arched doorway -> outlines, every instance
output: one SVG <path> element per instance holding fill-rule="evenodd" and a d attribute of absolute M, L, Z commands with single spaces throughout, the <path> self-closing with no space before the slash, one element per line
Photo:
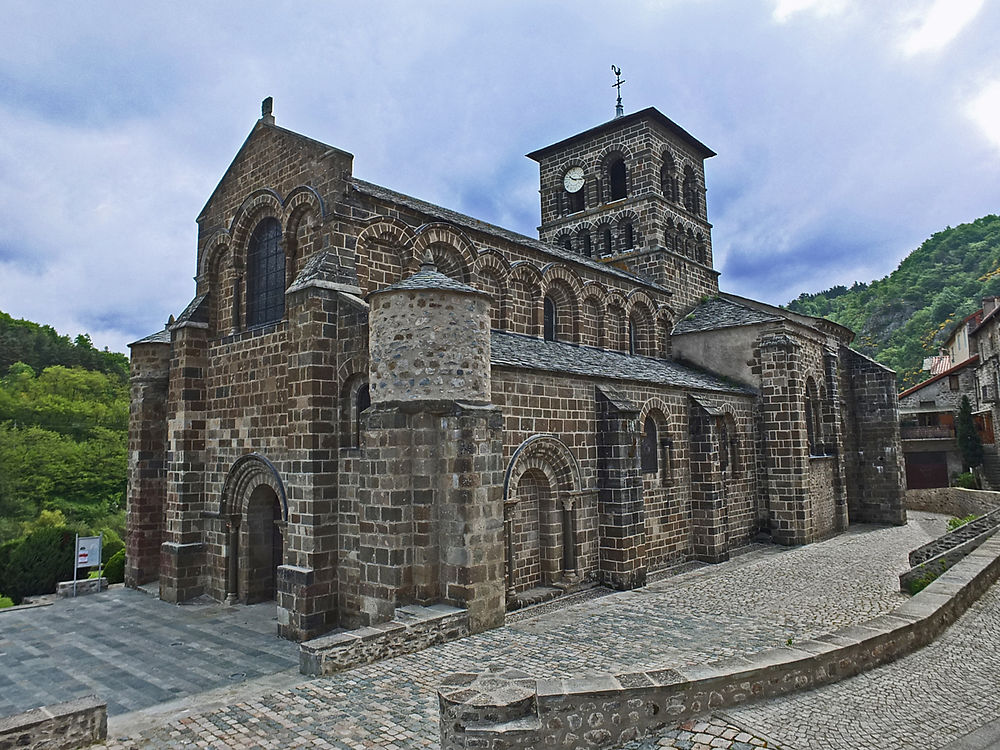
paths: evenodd
<path fill-rule="evenodd" d="M 240 597 L 247 605 L 276 599 L 277 585 L 277 567 L 282 564 L 283 552 L 283 542 L 281 524 L 282 518 L 280 501 L 272 488 L 266 484 L 261 484 L 253 490 L 248 500 L 244 518 L 240 562 Z"/>
<path fill-rule="evenodd" d="M 563 571 L 562 518 L 556 506 L 554 492 L 546 475 L 540 469 L 534 468 L 524 472 L 517 483 L 510 527 L 510 589 L 517 593 L 533 588 L 552 584 Z"/>

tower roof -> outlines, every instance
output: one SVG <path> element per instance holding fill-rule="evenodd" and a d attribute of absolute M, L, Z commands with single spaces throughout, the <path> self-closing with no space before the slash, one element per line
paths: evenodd
<path fill-rule="evenodd" d="M 527 154 L 527 157 L 539 162 L 552 153 L 562 149 L 576 142 L 589 139 L 608 131 L 625 128 L 635 122 L 645 119 L 652 120 L 680 139 L 694 150 L 702 159 L 707 159 L 717 154 L 653 107 L 649 107 L 642 110 L 616 118 L 560 141 Z"/>

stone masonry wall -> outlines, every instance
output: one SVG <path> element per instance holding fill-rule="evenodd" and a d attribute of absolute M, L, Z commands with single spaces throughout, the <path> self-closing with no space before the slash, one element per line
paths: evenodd
<path fill-rule="evenodd" d="M 170 343 L 147 343 L 133 345 L 130 368 L 130 401 L 128 463 L 128 495 L 126 519 L 126 582 L 131 588 L 158 579 L 166 498 L 167 445 L 167 396 L 170 350 Z"/>
<path fill-rule="evenodd" d="M 0 750 L 68 750 L 87 747 L 107 739 L 107 711 L 106 704 L 93 695 L 71 701 L 42 707 L 19 714 L 0 718 Z"/>

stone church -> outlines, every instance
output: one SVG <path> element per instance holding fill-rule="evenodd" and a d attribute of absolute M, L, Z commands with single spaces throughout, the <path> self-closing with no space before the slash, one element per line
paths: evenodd
<path fill-rule="evenodd" d="M 715 153 L 653 107 L 623 115 L 528 154 L 540 166 L 540 238 L 530 238 L 354 177 L 352 154 L 275 125 L 269 101 L 199 216 L 195 297 L 164 330 L 132 344 L 127 583 L 135 587 L 158 579 L 161 599 L 177 603 L 202 595 L 229 602 L 277 601 L 279 635 L 296 640 L 390 620 L 399 605 L 441 603 L 466 608 L 473 632 L 501 624 L 507 610 L 595 582 L 622 590 L 642 586 L 650 573 L 690 559 L 717 563 L 762 535 L 786 546 L 807 543 L 843 531 L 850 522 L 905 523 L 894 373 L 849 348 L 853 333 L 839 325 L 719 291 L 706 204 L 704 162 Z"/>

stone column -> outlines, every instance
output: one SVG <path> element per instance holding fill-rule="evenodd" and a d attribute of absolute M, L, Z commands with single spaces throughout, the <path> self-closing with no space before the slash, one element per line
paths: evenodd
<path fill-rule="evenodd" d="M 159 576 L 166 496 L 167 408 L 170 355 L 169 335 L 158 335 L 131 345 L 127 512 L 126 517 L 126 556 L 125 581 L 127 586 L 134 587 L 156 580 Z"/>
<path fill-rule="evenodd" d="M 337 626 L 338 525 L 337 470 L 337 435 L 339 422 L 337 381 L 335 329 L 338 313 L 337 291 L 306 282 L 291 287 L 286 294 L 286 316 L 296 323 L 288 327 L 288 462 L 283 475 L 289 509 L 289 519 L 284 534 L 284 563 L 277 572 L 278 630 L 282 637 L 300 641 L 315 637 Z"/>
<path fill-rule="evenodd" d="M 187 321 L 173 326 L 171 373 L 168 391 L 168 441 L 171 457 L 167 478 L 167 507 L 164 540 L 161 547 L 160 599 L 175 603 L 188 600 L 203 593 L 202 568 L 204 564 L 204 550 L 201 512 L 205 509 L 203 493 L 203 478 L 205 454 L 205 428 L 207 349 L 207 324 Z"/>
<path fill-rule="evenodd" d="M 599 578 L 604 585 L 621 590 L 636 588 L 646 584 L 645 523 L 639 450 L 639 408 L 603 386 L 596 391 L 598 432 L 597 437 L 599 529 Z"/>

